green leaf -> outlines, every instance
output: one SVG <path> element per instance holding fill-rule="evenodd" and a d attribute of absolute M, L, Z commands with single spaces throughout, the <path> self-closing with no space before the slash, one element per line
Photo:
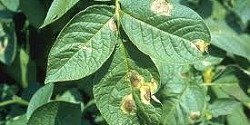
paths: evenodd
<path fill-rule="evenodd" d="M 64 92 L 62 95 L 58 96 L 57 96 L 56 100 L 60 101 L 64 101 L 74 103 L 81 103 L 81 111 L 83 111 L 84 105 L 83 107 L 82 97 L 80 93 L 77 89 L 73 88 L 74 89 L 70 89 Z"/>
<path fill-rule="evenodd" d="M 44 27 L 49 24 L 57 20 L 61 17 L 76 4 L 79 0 L 53 0 L 52 4 L 49 9 L 43 24 L 41 27 Z"/>
<path fill-rule="evenodd" d="M 227 119 L 228 125 L 250 125 L 249 119 L 248 118 L 245 114 L 242 107 L 241 106 L 237 107 L 228 117 L 227 115 Z"/>
<path fill-rule="evenodd" d="M 45 83 L 62 81 L 75 80 L 80 79 L 93 73 L 102 66 L 103 63 L 109 58 L 115 47 L 117 39 L 117 32 L 116 25 L 113 18 L 114 14 L 114 7 L 104 6 L 99 5 L 90 7 L 83 11 L 77 14 L 65 27 L 61 32 L 58 37 L 53 47 L 50 52 L 48 62 L 47 76 L 45 82 Z"/>
<path fill-rule="evenodd" d="M 201 117 L 204 112 L 206 104 L 207 99 L 206 98 L 206 90 L 204 86 L 200 86 L 199 84 L 201 83 L 201 78 L 188 78 L 190 77 L 184 78 L 179 77 L 177 78 L 173 78 L 169 80 L 167 84 L 165 84 L 159 93 L 161 94 L 161 98 L 163 105 L 163 107 L 162 124 L 167 125 L 181 125 L 192 124 L 198 121 Z"/>
<path fill-rule="evenodd" d="M 236 108 L 240 105 L 239 102 L 236 101 L 232 99 L 228 99 L 224 98 L 225 99 L 219 99 L 215 100 L 211 106 L 210 107 L 212 112 L 211 112 L 213 116 L 213 117 L 217 117 L 221 115 L 228 115 L 232 113 L 235 109 Z"/>
<path fill-rule="evenodd" d="M 16 12 L 18 10 L 19 6 L 19 0 L 0 0 L 1 3 L 7 8 L 12 11 Z"/>
<path fill-rule="evenodd" d="M 230 53 L 231 53 L 244 57 L 249 60 L 250 60 L 250 46 L 249 42 L 250 38 L 248 35 L 244 34 L 242 35 L 238 34 L 229 27 L 228 26 L 225 21 L 220 21 L 206 20 L 206 22 L 209 27 L 211 31 L 212 40 L 211 41 L 212 44 Z"/>
<path fill-rule="evenodd" d="M 30 118 L 36 109 L 43 105 L 44 104 L 49 102 L 53 92 L 54 86 L 54 84 L 50 83 L 52 84 L 47 84 L 41 88 L 33 95 L 31 99 L 26 113 L 27 119 L 31 119 Z"/>
<path fill-rule="evenodd" d="M 18 116 L 11 119 L 6 122 L 5 125 L 27 125 L 27 119 L 25 115 L 20 115 L 22 116 Z"/>
<path fill-rule="evenodd" d="M 250 20 L 250 12 L 249 14 L 250 10 L 250 1 L 248 0 L 234 0 L 233 3 L 233 8 L 232 8 L 235 13 L 239 16 L 244 25 L 248 25 L 247 24 Z"/>
<path fill-rule="evenodd" d="M 238 69 L 237 68 L 237 67 L 230 66 L 226 68 L 218 78 L 214 80 L 212 84 L 211 83 L 212 88 L 218 91 L 223 91 L 219 93 L 221 94 L 219 95 L 224 95 L 222 94 L 228 95 L 232 97 L 233 97 L 238 100 L 244 104 L 248 107 L 250 107 L 250 99 L 249 97 L 241 87 L 243 84 L 247 84 L 249 78 L 244 77 L 245 75 L 243 72 Z M 243 80 L 245 79 L 246 81 Z"/>
<path fill-rule="evenodd" d="M 80 92 L 75 89 L 71 89 L 64 92 L 64 93 L 56 98 L 56 100 L 63 101 L 65 101 L 73 103 L 77 103 L 82 102 L 82 98 Z"/>
<path fill-rule="evenodd" d="M 138 119 L 138 117 L 147 117 L 149 121 L 153 118 L 152 122 L 147 123 L 156 123 L 155 119 L 157 120 L 160 115 L 154 104 L 154 101 L 149 98 L 151 98 L 149 93 L 154 94 L 158 89 L 159 85 L 159 76 L 156 68 L 153 63 L 148 56 L 143 54 L 134 46 L 130 42 L 126 41 L 123 44 L 116 48 L 116 50 L 113 55 L 97 73 L 95 79 L 95 83 L 99 84 L 95 85 L 93 91 L 96 104 L 102 115 L 105 119 L 110 125 L 125 124 L 133 124 L 138 125 L 146 119 Z M 140 99 L 134 99 L 133 94 L 134 96 L 133 89 L 140 91 Z M 154 112 L 147 110 L 143 111 L 143 107 L 147 108 L 149 107 L 158 112 Z M 145 116 L 139 116 L 139 114 L 143 114 Z M 142 102 L 137 100 L 143 100 Z"/>
<path fill-rule="evenodd" d="M 81 112 L 80 108 L 81 108 L 79 104 L 70 103 L 68 102 L 58 101 L 55 101 L 47 103 L 36 109 L 28 121 L 28 125 L 81 125 Z"/>
<path fill-rule="evenodd" d="M 209 31 L 201 17 L 197 13 L 186 7 L 178 4 L 165 2 L 164 0 L 121 0 L 121 6 L 122 10 L 120 11 L 121 21 L 122 26 L 124 30 L 132 42 L 144 53 L 150 56 L 152 60 L 156 63 L 159 70 L 161 63 L 178 65 L 193 64 L 199 61 L 204 58 L 203 53 L 206 52 L 200 49 L 206 49 L 205 45 L 199 49 L 197 43 L 208 44 L 210 41 L 210 36 Z"/>
<path fill-rule="evenodd" d="M 5 21 L 1 21 L 0 26 L 0 61 L 5 64 L 8 65 L 10 65 L 13 61 L 15 59 L 16 51 L 16 45 L 17 47 L 16 38 L 15 29 L 14 24 L 12 20 L 7 20 Z"/>

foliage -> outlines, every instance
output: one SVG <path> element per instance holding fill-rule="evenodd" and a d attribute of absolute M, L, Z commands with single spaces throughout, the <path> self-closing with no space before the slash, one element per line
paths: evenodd
<path fill-rule="evenodd" d="M 250 97 L 249 98 L 250 64 L 250 0 L 244 0 L 104 0 L 0 0 L 0 109 L 0 125 L 107 125 L 129 125 L 133 124 L 168 125 L 249 125 Z"/>

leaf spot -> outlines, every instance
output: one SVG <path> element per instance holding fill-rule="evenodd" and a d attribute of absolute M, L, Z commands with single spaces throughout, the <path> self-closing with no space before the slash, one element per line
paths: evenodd
<path fill-rule="evenodd" d="M 151 95 L 151 91 L 149 86 L 142 86 L 140 89 L 140 93 L 141 91 L 140 95 L 142 103 L 147 104 L 147 105 L 150 104 Z"/>
<path fill-rule="evenodd" d="M 200 52 L 202 53 L 207 52 L 208 54 L 208 48 L 210 44 L 211 43 L 208 43 L 200 39 L 196 39 L 191 42 L 191 47 L 196 49 Z"/>
<path fill-rule="evenodd" d="M 125 96 L 122 101 L 121 105 L 121 109 L 124 113 L 129 114 L 133 114 L 135 110 L 135 103 L 133 99 L 132 94 L 128 94 L 130 95 Z"/>
<path fill-rule="evenodd" d="M 108 25 L 110 29 L 110 30 L 114 32 L 114 31 L 118 31 L 117 30 L 116 24 L 114 19 L 113 18 L 109 20 Z"/>
<path fill-rule="evenodd" d="M 164 16 L 171 16 L 171 12 L 173 8 L 171 4 L 170 6 L 170 3 L 169 3 L 164 0 L 156 0 L 152 2 L 151 7 L 151 11 L 152 11 L 156 14 L 158 14 Z"/>
<path fill-rule="evenodd" d="M 89 47 L 87 46 L 89 45 L 79 45 L 79 48 L 86 51 L 87 52 L 91 53 L 93 50 L 93 48 Z"/>
<path fill-rule="evenodd" d="M 198 120 L 199 119 L 201 115 L 200 111 L 194 111 L 190 113 L 190 119 L 196 121 L 194 120 Z"/>
<path fill-rule="evenodd" d="M 130 72 L 129 79 L 130 77 L 130 81 L 133 87 L 140 88 L 141 84 L 141 82 L 145 81 L 144 80 L 143 77 L 139 75 L 139 73 L 133 70 Z"/>

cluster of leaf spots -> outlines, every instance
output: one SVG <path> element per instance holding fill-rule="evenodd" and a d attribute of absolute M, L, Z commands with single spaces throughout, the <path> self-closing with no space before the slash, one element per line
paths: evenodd
<path fill-rule="evenodd" d="M 142 102 L 147 105 L 150 104 L 150 100 L 151 100 L 153 95 L 158 89 L 158 85 L 156 80 L 152 78 L 150 82 L 145 81 L 144 77 L 140 75 L 137 71 L 132 70 L 129 74 L 129 78 L 133 88 L 140 90 L 140 97 Z"/>

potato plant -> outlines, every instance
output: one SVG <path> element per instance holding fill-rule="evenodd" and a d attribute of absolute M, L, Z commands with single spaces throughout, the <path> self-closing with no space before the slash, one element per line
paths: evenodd
<path fill-rule="evenodd" d="M 249 95 L 250 67 L 250 0 L 244 0 L 116 0 L 47 0 L 43 1 L 37 0 L 0 0 L 2 8 L 0 15 L 1 19 L 0 32 L 1 41 L 0 48 L 0 58 L 2 70 L 4 77 L 0 79 L 7 83 L 1 85 L 0 112 L 0 124 L 7 125 L 114 125 L 249 125 L 250 99 Z M 23 20 L 22 26 L 17 22 Z M 36 46 L 35 40 L 40 41 Z M 1 12 L 5 17 L 1 18 Z"/>

